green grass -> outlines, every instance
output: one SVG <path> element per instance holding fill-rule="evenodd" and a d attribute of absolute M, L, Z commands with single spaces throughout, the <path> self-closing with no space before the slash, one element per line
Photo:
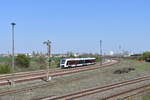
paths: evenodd
<path fill-rule="evenodd" d="M 146 62 L 142 62 L 136 61 L 133 60 L 133 62 L 131 59 L 130 63 L 131 61 L 132 66 L 136 68 L 138 71 L 142 72 L 149 71 L 150 69 L 150 63 Z"/>
<path fill-rule="evenodd" d="M 11 61 L 11 57 L 0 57 L 0 63 L 5 63 Z"/>
<path fill-rule="evenodd" d="M 0 67 L 0 74 L 7 74 L 12 72 L 12 70 L 10 66 L 5 64 L 1 64 Z"/>
<path fill-rule="evenodd" d="M 45 59 L 45 62 L 47 63 L 43 64 L 39 64 L 38 61 L 38 57 L 34 57 L 30 58 L 30 67 L 28 68 L 21 68 L 17 66 L 15 66 L 15 72 L 28 71 L 38 70 L 42 69 L 46 69 L 46 66 L 48 66 L 48 59 Z M 135 68 L 137 68 L 135 69 L 139 72 L 143 72 L 144 73 L 146 71 L 150 70 L 150 63 L 149 63 L 146 62 L 142 63 L 136 60 L 124 60 L 125 65 L 129 66 L 129 65 Z M 59 66 L 59 65 L 61 58 L 59 57 L 54 57 L 56 58 L 52 58 L 52 61 L 50 69 L 58 68 Z M 11 64 L 11 57 L 0 57 L 0 64 Z"/>
<path fill-rule="evenodd" d="M 15 70 L 13 71 L 18 72 L 31 71 L 43 69 L 46 69 L 48 65 L 48 59 L 45 58 L 45 63 L 43 64 L 38 63 L 39 59 L 39 57 L 31 57 L 30 60 L 30 64 L 29 68 L 23 68 L 16 65 L 15 66 Z M 52 61 L 50 69 L 53 68 L 51 69 L 58 68 L 59 67 L 59 63 L 61 58 L 59 57 L 54 57 L 56 58 L 52 58 Z M 13 58 L 9 57 L 0 57 L 0 64 L 7 64 L 11 66 L 11 59 Z M 0 74 L 2 73 L 4 72 L 0 72 Z M 3 68 L 2 69 L 3 71 Z"/>
<path fill-rule="evenodd" d="M 144 96 L 142 100 L 150 100 L 150 96 Z"/>
<path fill-rule="evenodd" d="M 132 79 L 139 76 L 140 74 L 142 77 L 141 72 L 141 71 L 148 74 L 150 73 L 150 70 L 145 70 L 147 69 L 145 67 L 149 65 L 150 65 L 149 63 L 141 63 L 137 61 L 131 60 L 123 60 L 121 63 L 114 65 L 111 67 L 102 68 L 99 70 L 96 69 L 96 70 L 87 71 L 74 74 L 67 75 L 56 78 L 55 78 L 48 83 L 48 84 L 52 84 L 50 86 L 44 87 L 41 89 L 37 89 L 35 90 L 37 91 L 33 92 L 35 97 L 46 96 L 55 94 L 56 95 L 61 95 L 75 91 L 79 91 L 81 90 L 90 88 L 98 86 L 102 86 L 104 85 L 113 83 L 126 80 Z M 134 71 L 129 72 L 131 73 L 120 74 L 122 75 L 114 74 L 113 75 L 113 71 L 117 69 L 123 68 L 126 67 L 134 67 L 137 69 Z M 33 70 L 32 68 L 33 71 L 36 66 L 37 68 L 39 67 L 35 65 L 37 65 L 36 62 L 32 61 Z M 22 96 L 21 94 L 21 98 L 29 96 L 27 94 L 23 94 Z M 143 98 L 146 100 L 147 100 L 147 97 Z M 34 64 L 35 66 L 35 67 L 33 66 Z M 148 67 L 149 69 L 150 69 L 150 67 Z M 29 70 L 31 70 L 30 68 Z M 139 73 L 136 73 L 137 72 Z M 17 96 L 16 97 L 17 99 Z"/>

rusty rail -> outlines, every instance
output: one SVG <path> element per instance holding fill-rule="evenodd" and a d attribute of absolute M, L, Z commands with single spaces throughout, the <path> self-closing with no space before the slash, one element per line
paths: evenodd
<path fill-rule="evenodd" d="M 110 90 L 121 87 L 126 86 L 132 84 L 138 83 L 144 81 L 150 80 L 150 76 L 144 76 L 146 77 L 142 77 L 131 80 L 126 81 L 122 82 L 120 82 L 104 86 L 100 87 L 96 87 L 94 88 L 88 89 L 81 91 L 73 93 L 72 93 L 65 95 L 60 96 L 50 97 L 39 98 L 39 100 L 60 100 L 58 99 L 65 100 L 63 99 L 67 100 L 71 100 L 86 96 L 97 93 L 100 93 Z"/>
<path fill-rule="evenodd" d="M 5 76 L 1 76 L 0 79 L 0 86 L 6 85 L 10 85 L 12 83 L 10 82 L 17 83 L 28 81 L 40 79 L 42 79 L 48 76 L 47 75 L 46 73 L 48 73 L 44 70 L 39 70 L 41 71 L 27 72 L 19 73 L 17 74 L 16 72 L 16 75 L 10 74 Z M 54 77 L 58 76 L 63 75 L 74 73 L 85 71 L 92 70 L 105 67 L 111 66 L 111 65 L 119 63 L 118 61 L 113 61 L 115 62 L 111 62 L 103 64 L 101 67 L 95 65 L 93 66 L 86 67 L 82 67 L 67 69 L 59 69 L 54 71 L 50 71 L 49 73 L 49 77 Z"/>

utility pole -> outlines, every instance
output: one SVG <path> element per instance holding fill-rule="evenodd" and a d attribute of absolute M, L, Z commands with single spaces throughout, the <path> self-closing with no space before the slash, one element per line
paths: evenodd
<path fill-rule="evenodd" d="M 102 56 L 102 40 L 100 40 L 100 66 L 102 66 L 102 59 L 103 61 Z"/>
<path fill-rule="evenodd" d="M 51 65 L 51 58 L 50 60 L 51 56 L 51 41 L 49 40 L 46 41 L 42 43 L 46 45 L 47 45 L 48 56 L 48 60 L 47 73 L 47 81 L 50 80 L 49 77 L 49 69 Z"/>
<path fill-rule="evenodd" d="M 11 22 L 12 28 L 12 71 L 14 72 L 15 63 L 14 56 L 14 51 L 15 47 L 13 46 L 15 46 L 14 41 L 14 26 L 17 24 L 13 22 L 12 24 Z"/>
<path fill-rule="evenodd" d="M 121 60 L 121 45 L 119 45 L 119 60 Z"/>

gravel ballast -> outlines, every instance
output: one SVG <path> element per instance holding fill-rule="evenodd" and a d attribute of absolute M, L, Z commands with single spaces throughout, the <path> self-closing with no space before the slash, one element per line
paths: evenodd
<path fill-rule="evenodd" d="M 150 63 L 141 63 L 137 61 L 129 60 L 122 60 L 121 63 L 114 65 L 110 67 L 102 68 L 94 70 L 82 72 L 66 75 L 54 78 L 50 81 L 51 82 L 46 83 L 50 85 L 45 87 L 35 89 L 33 90 L 29 90 L 22 92 L 12 94 L 0 97 L 0 100 L 30 100 L 35 99 L 46 96 L 54 96 L 61 95 L 77 91 L 81 91 L 81 90 L 104 85 L 121 81 L 132 79 L 143 76 L 148 75 L 150 75 Z M 114 74 L 114 71 L 122 68 L 132 68 L 136 69 L 127 73 L 119 74 Z M 40 83 L 37 84 L 42 84 L 47 82 L 42 82 L 36 81 Z M 34 85 L 34 83 L 33 83 L 29 86 Z M 22 86 L 18 87 L 21 88 Z"/>

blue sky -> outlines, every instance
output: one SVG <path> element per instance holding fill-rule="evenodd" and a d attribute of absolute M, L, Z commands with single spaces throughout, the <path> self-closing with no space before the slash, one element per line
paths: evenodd
<path fill-rule="evenodd" d="M 4 53 L 11 52 L 11 27 L 10 22 L 16 22 L 15 33 L 15 52 L 18 53 L 37 51 L 42 52 L 46 52 L 46 47 L 41 43 L 47 40 L 52 40 L 52 49 L 53 53 L 65 53 L 69 51 L 83 53 L 83 52 L 90 53 L 99 53 L 99 39 L 103 40 L 103 50 L 106 52 L 111 51 L 118 52 L 119 45 L 121 44 L 122 50 L 126 50 L 134 52 L 139 52 L 146 51 L 150 50 L 150 5 L 150 0 L 0 0 L 0 53 Z"/>

